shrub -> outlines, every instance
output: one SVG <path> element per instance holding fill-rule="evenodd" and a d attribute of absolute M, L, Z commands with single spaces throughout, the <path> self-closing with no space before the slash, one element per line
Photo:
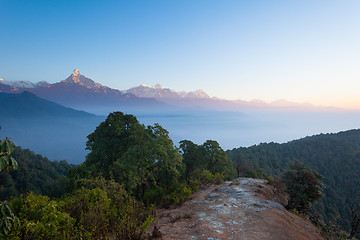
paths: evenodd
<path fill-rule="evenodd" d="M 163 197 L 160 205 L 163 207 L 169 207 L 172 205 L 178 205 L 182 203 L 191 198 L 192 192 L 192 190 L 187 186 L 181 184 L 170 193 Z"/>
<path fill-rule="evenodd" d="M 315 202 L 323 196 L 322 190 L 324 185 L 319 181 L 324 177 L 317 172 L 309 168 L 300 162 L 296 160 L 289 164 L 288 170 L 284 174 L 282 178 L 287 188 L 287 191 L 289 195 L 288 209 L 295 209 L 301 213 L 306 213 L 310 210 L 311 204 Z"/>
<path fill-rule="evenodd" d="M 136 201 L 134 198 L 127 194 L 120 184 L 112 180 L 106 180 L 103 178 L 96 178 L 94 179 L 82 179 L 75 184 L 76 189 L 71 196 L 68 196 L 65 200 L 66 203 L 65 208 L 77 221 L 77 227 L 90 234 L 90 239 L 112 238 L 117 239 L 144 239 L 144 233 L 154 219 L 154 207 L 145 207 L 143 203 Z"/>
<path fill-rule="evenodd" d="M 267 181 L 268 179 L 268 184 L 270 184 L 270 185 L 274 183 L 275 180 L 273 176 L 268 176 Z"/>
<path fill-rule="evenodd" d="M 13 210 L 20 220 L 20 225 L 13 230 L 12 235 L 16 236 L 15 239 L 74 239 L 73 225 L 75 221 L 68 213 L 61 211 L 62 209 L 61 203 L 49 199 L 48 197 L 30 193 L 26 196 L 22 195 L 19 197 L 12 200 L 11 203 Z"/>
<path fill-rule="evenodd" d="M 4 202 L 0 202 L 0 239 L 2 239 L 6 237 L 10 237 L 11 235 L 11 231 L 19 225 L 19 220 L 13 213 L 9 205 L 5 200 Z"/>
<path fill-rule="evenodd" d="M 76 227 L 80 228 L 84 232 L 89 232 L 92 238 L 105 238 L 111 234 L 108 230 L 108 225 L 107 216 L 111 201 L 107 196 L 105 192 L 98 188 L 90 189 L 82 188 L 75 191 L 71 196 L 66 198 L 64 208 L 76 221 Z"/>
<path fill-rule="evenodd" d="M 155 188 L 148 191 L 144 193 L 143 201 L 144 203 L 149 205 L 150 204 L 158 204 L 160 203 L 162 199 L 165 194 L 165 192 L 164 188 L 159 187 L 155 187 Z"/>

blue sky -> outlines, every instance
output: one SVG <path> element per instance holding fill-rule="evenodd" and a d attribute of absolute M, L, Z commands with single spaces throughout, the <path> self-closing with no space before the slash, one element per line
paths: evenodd
<path fill-rule="evenodd" d="M 120 89 L 125 89 L 142 84 L 153 85 L 160 83 L 164 86 L 180 91 L 202 89 L 211 95 L 223 98 L 248 100 L 261 99 L 268 101 L 283 99 L 298 102 L 309 102 L 313 104 L 360 108 L 360 0 L 339 0 L 263 1 L 259 0 L 239 1 L 200 0 L 144 1 L 135 0 L 129 1 L 55 1 L 33 1 L 0 0 L 0 78 L 7 80 L 21 80 L 57 82 L 69 76 L 74 68 L 78 68 L 81 73 L 104 85 Z"/>

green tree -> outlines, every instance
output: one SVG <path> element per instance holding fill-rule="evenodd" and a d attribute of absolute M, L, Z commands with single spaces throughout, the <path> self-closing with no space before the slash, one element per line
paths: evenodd
<path fill-rule="evenodd" d="M 289 164 L 289 168 L 284 174 L 282 178 L 287 188 L 287 191 L 289 195 L 288 209 L 295 209 L 300 212 L 306 214 L 310 210 L 311 204 L 316 202 L 316 201 L 323 196 L 323 185 L 320 180 L 323 179 L 323 176 L 317 172 L 309 168 L 297 160 L 295 160 Z"/>
<path fill-rule="evenodd" d="M 11 209 L 6 201 L 2 202 L 0 202 L 0 239 L 9 235 L 11 230 L 18 224 L 18 219 L 13 213 Z M 13 169 L 17 169 L 18 165 L 15 159 L 12 158 L 11 155 L 15 148 L 15 144 L 7 138 L 1 141 L 0 142 L 0 172 L 4 170 L 5 170 L 9 171 L 12 166 Z"/>
<path fill-rule="evenodd" d="M 176 185 L 180 175 L 179 170 L 181 163 L 181 155 L 169 137 L 167 131 L 157 124 L 146 127 L 138 122 L 135 116 L 124 114 L 120 112 L 109 113 L 109 115 L 106 120 L 99 125 L 93 133 L 88 136 L 87 147 L 91 152 L 87 156 L 82 171 L 83 175 L 97 176 L 101 175 L 107 179 L 113 178 L 124 186 L 126 190 L 133 194 L 140 200 L 147 191 L 157 187 L 161 187 L 165 188 L 171 185 Z"/>
<path fill-rule="evenodd" d="M 204 166 L 204 157 L 199 146 L 191 141 L 187 140 L 184 140 L 180 142 L 180 148 L 182 151 L 182 157 L 183 161 L 182 161 L 185 166 L 185 179 L 188 180 L 191 178 L 191 174 L 197 169 L 201 169 L 203 164 Z"/>
<path fill-rule="evenodd" d="M 235 177 L 236 176 L 236 172 L 233 166 L 231 161 L 227 156 L 226 152 L 222 149 L 217 141 L 211 140 L 207 140 L 204 144 L 203 142 L 202 148 L 204 152 L 205 159 L 207 166 L 207 168 L 211 173 L 216 174 L 221 174 L 227 179 L 231 179 Z"/>
<path fill-rule="evenodd" d="M 201 145 L 194 144 L 194 143 L 188 140 L 184 140 L 180 142 L 180 147 L 182 151 L 183 155 L 183 162 L 185 165 L 185 176 L 187 180 L 194 178 L 201 178 L 201 180 L 210 181 L 228 179 L 230 179 L 236 176 L 236 173 L 231 161 L 227 156 L 226 152 L 224 151 L 216 141 L 212 140 L 208 140 Z"/>
<path fill-rule="evenodd" d="M 17 169 L 18 165 L 15 159 L 11 157 L 11 153 L 15 150 L 15 144 L 7 138 L 5 139 L 0 141 L 0 171 L 5 170 L 10 171 L 10 168 Z M 1 126 L 0 129 L 1 131 Z"/>

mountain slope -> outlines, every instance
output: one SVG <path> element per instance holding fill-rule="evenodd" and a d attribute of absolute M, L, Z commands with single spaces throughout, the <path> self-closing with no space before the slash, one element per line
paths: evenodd
<path fill-rule="evenodd" d="M 84 76 L 76 69 L 67 79 L 56 83 L 34 88 L 24 88 L 12 89 L 12 91 L 22 92 L 23 91 L 30 91 L 38 96 L 65 106 L 98 114 L 107 114 L 112 111 L 123 111 L 127 112 L 140 110 L 149 111 L 149 108 L 161 108 L 167 106 L 163 103 L 158 102 L 154 99 L 144 98 L 139 98 L 132 94 L 124 93 L 118 90 L 103 86 Z"/>
<path fill-rule="evenodd" d="M 316 207 L 317 211 L 321 214 L 327 222 L 339 217 L 340 224 L 348 228 L 350 219 L 349 214 L 351 205 L 360 199 L 360 130 L 351 130 L 334 134 L 322 134 L 297 140 L 282 144 L 272 143 L 264 143 L 259 145 L 246 148 L 239 148 L 228 151 L 228 155 L 232 160 L 234 164 L 240 171 L 244 169 L 258 169 L 262 167 L 267 175 L 281 176 L 286 167 L 293 159 L 297 159 L 304 163 L 311 168 L 316 170 L 324 176 L 325 190 L 325 197 L 320 200 Z"/>
<path fill-rule="evenodd" d="M 94 117 L 95 115 L 82 111 L 78 111 L 70 108 L 64 107 L 58 104 L 38 97 L 35 94 L 25 91 L 19 94 L 4 93 L 0 93 L 0 115 L 5 115 L 9 116 L 25 118 L 40 117 Z"/>
<path fill-rule="evenodd" d="M 21 194 L 26 194 L 31 191 L 37 194 L 50 195 L 60 195 L 64 190 L 64 185 L 59 181 L 64 181 L 68 170 L 70 169 L 71 165 L 64 161 L 58 162 L 51 162 L 46 158 L 27 149 L 21 149 L 20 147 L 16 147 L 12 155 L 18 163 L 18 169 L 9 171 L 11 172 L 4 171 L 0 172 L 0 201 L 8 200 L 12 197 L 18 196 Z"/>
<path fill-rule="evenodd" d="M 85 148 L 86 136 L 91 133 L 104 118 L 88 113 L 71 109 L 38 97 L 32 93 L 26 92 L 19 94 L 0 93 L 0 125 L 2 128 L 0 132 L 0 138 L 9 137 L 17 144 L 25 148 L 29 148 L 36 152 L 46 156 L 53 160 L 61 160 L 65 159 L 72 163 L 78 163 L 83 162 L 86 154 Z"/>
<path fill-rule="evenodd" d="M 36 83 L 33 83 L 29 81 L 6 81 L 2 79 L 0 79 L 0 83 L 7 85 L 13 88 L 35 88 L 49 85 L 49 83 L 45 81 L 41 81 Z"/>
<path fill-rule="evenodd" d="M 7 92 L 7 93 L 12 91 L 13 89 L 14 88 L 6 84 L 3 84 L 0 80 L 0 92 Z"/>

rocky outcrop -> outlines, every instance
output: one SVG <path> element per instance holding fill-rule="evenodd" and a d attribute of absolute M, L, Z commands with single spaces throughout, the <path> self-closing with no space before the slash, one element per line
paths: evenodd
<path fill-rule="evenodd" d="M 285 210 L 283 206 L 277 202 L 284 200 L 281 195 L 276 194 L 274 188 L 267 184 L 267 180 L 263 180 L 248 178 L 239 178 L 234 181 L 200 190 L 194 194 L 192 200 L 186 202 L 181 206 L 175 209 L 164 209 L 159 211 L 158 216 L 158 220 L 152 224 L 162 233 L 162 239 L 191 240 L 206 240 L 235 239 L 248 240 L 261 239 L 292 240 L 297 239 L 302 240 L 323 239 L 318 229 L 309 222 Z"/>

